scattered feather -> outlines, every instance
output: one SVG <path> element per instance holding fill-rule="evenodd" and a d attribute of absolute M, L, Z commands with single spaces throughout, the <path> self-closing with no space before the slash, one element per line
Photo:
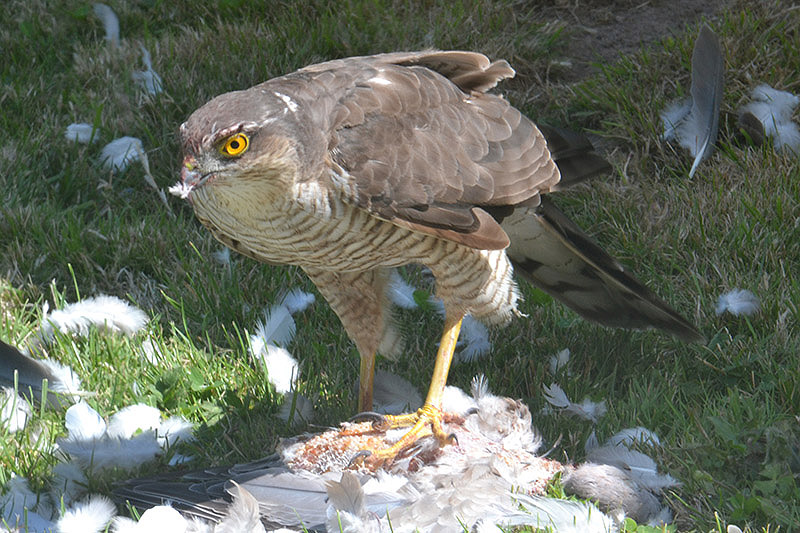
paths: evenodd
<path fill-rule="evenodd" d="M 662 138 L 668 141 L 678 138 L 678 133 L 679 129 L 683 124 L 685 119 L 691 111 L 692 105 L 692 101 L 689 97 L 688 99 L 672 103 L 667 106 L 661 114 L 662 122 L 664 126 L 664 131 Z M 686 148 L 692 150 L 694 146 L 693 144 Z"/>
<path fill-rule="evenodd" d="M 9 432 L 12 433 L 24 428 L 32 413 L 31 405 L 23 398 L 16 394 L 16 391 L 12 388 L 3 387 L 0 391 L 0 427 Z"/>
<path fill-rule="evenodd" d="M 719 298 L 716 307 L 716 313 L 718 316 L 728 312 L 736 316 L 744 315 L 751 316 L 760 310 L 760 301 L 751 291 L 743 289 L 734 289 L 723 294 Z"/>
<path fill-rule="evenodd" d="M 800 102 L 800 97 L 791 93 L 777 90 L 766 84 L 761 84 L 751 91 L 752 101 L 743 107 L 740 111 L 740 123 L 746 123 L 745 117 L 750 114 L 760 126 L 760 130 L 756 137 L 763 135 L 771 137 L 776 149 L 786 148 L 796 153 L 800 153 L 800 130 L 796 123 L 792 121 L 793 112 Z"/>
<path fill-rule="evenodd" d="M 212 258 L 219 264 L 223 266 L 231 266 L 231 257 L 230 248 L 224 247 L 212 253 Z"/>
<path fill-rule="evenodd" d="M 84 468 L 99 470 L 112 467 L 133 468 L 162 454 L 165 448 L 181 439 L 191 439 L 189 423 L 182 420 L 170 419 L 162 422 L 158 410 L 141 404 L 125 408 L 113 416 L 108 427 L 98 413 L 83 401 L 67 410 L 66 421 L 68 436 L 58 441 L 61 451 Z"/>
<path fill-rule="evenodd" d="M 65 425 L 71 440 L 87 440 L 96 439 L 102 437 L 106 430 L 106 423 L 96 410 L 92 408 L 85 402 L 81 401 L 68 409 L 65 415 Z"/>
<path fill-rule="evenodd" d="M 608 439 L 606 445 L 611 446 L 625 446 L 629 448 L 637 445 L 656 446 L 660 446 L 660 441 L 657 435 L 652 431 L 646 428 L 640 427 L 627 428 L 620 431 Z"/>
<path fill-rule="evenodd" d="M 233 500 L 227 511 L 226 515 L 222 520 L 214 529 L 214 533 L 265 533 L 265 529 L 260 519 L 260 513 L 258 501 L 254 498 L 252 494 L 245 489 L 234 482 L 232 487 L 228 491 Z"/>
<path fill-rule="evenodd" d="M 56 524 L 56 531 L 59 533 L 98 533 L 105 530 L 106 526 L 116 514 L 116 507 L 109 499 L 102 496 L 95 496 L 90 497 L 85 503 L 79 504 L 68 510 L 63 514 Z"/>
<path fill-rule="evenodd" d="M 184 518 L 178 511 L 171 507 L 164 505 L 160 505 L 146 510 L 140 517 L 138 522 L 130 518 L 118 517 L 113 520 L 113 531 L 116 533 L 150 533 L 185 532 L 189 531 L 189 521 Z"/>
<path fill-rule="evenodd" d="M 49 390 L 56 392 L 67 398 L 77 398 L 85 394 L 81 387 L 81 382 L 78 376 L 70 367 L 53 360 L 47 359 L 43 359 L 38 361 L 46 367 L 54 378 L 49 385 Z"/>
<path fill-rule="evenodd" d="M 718 130 L 720 106 L 723 95 L 724 62 L 718 38 L 708 26 L 703 26 L 696 40 L 692 56 L 691 98 L 687 101 L 670 105 L 662 114 L 662 121 L 664 125 L 664 139 L 669 140 L 674 138 L 695 157 L 688 177 L 693 176 L 699 164 L 711 154 L 715 144 Z"/>
<path fill-rule="evenodd" d="M 360 482 L 354 473 L 344 471 L 339 482 L 331 480 L 326 483 L 329 505 L 326 512 L 326 524 L 328 532 L 337 531 L 344 533 L 364 533 L 381 530 L 371 527 L 364 503 L 365 495 Z M 365 517 L 368 523 L 364 522 Z"/>
<path fill-rule="evenodd" d="M 24 531 L 51 531 L 55 525 L 46 517 L 51 517 L 53 513 L 52 507 L 48 501 L 43 501 L 42 497 L 33 493 L 30 488 L 27 479 L 16 475 L 12 472 L 9 480 L 5 486 L 6 493 L 0 496 L 0 524 L 11 526 L 11 531 L 15 531 L 18 526 Z"/>
<path fill-rule="evenodd" d="M 305 310 L 316 301 L 314 294 L 303 291 L 299 289 L 292 289 L 282 298 L 281 303 L 292 315 Z"/>
<path fill-rule="evenodd" d="M 614 466 L 623 471 L 643 487 L 649 490 L 658 491 L 668 487 L 673 487 L 679 484 L 673 477 L 667 474 L 659 474 L 655 461 L 644 453 L 629 449 L 624 446 L 604 446 L 590 451 L 587 455 L 587 461 L 594 463 Z"/>
<path fill-rule="evenodd" d="M 599 510 L 595 505 L 589 503 L 530 496 L 518 493 L 515 498 L 523 511 L 513 511 L 505 516 L 497 516 L 489 520 L 483 520 L 479 532 L 499 531 L 498 526 L 510 527 L 527 525 L 560 533 L 573 533 L 596 532 L 612 533 L 619 530 L 613 519 Z"/>
<path fill-rule="evenodd" d="M 47 380 L 48 385 L 47 390 L 59 394 L 48 394 L 47 400 L 55 406 L 61 405 L 61 400 L 65 400 L 69 403 L 73 403 L 82 392 L 80 388 L 80 381 L 70 368 L 53 361 L 45 359 L 35 359 L 16 347 L 0 341 L 0 384 L 9 387 L 13 387 L 30 401 L 38 401 L 42 399 L 43 381 Z"/>
<path fill-rule="evenodd" d="M 186 464 L 194 461 L 195 457 L 193 456 L 189 456 L 178 453 L 174 453 L 170 458 L 168 462 L 168 466 L 178 466 Z"/>
<path fill-rule="evenodd" d="M 146 91 L 149 95 L 154 96 L 162 92 L 162 80 L 158 73 L 153 70 L 150 53 L 144 46 L 141 46 L 142 56 L 142 60 L 145 66 L 144 71 L 136 71 L 132 72 L 132 80 Z"/>
<path fill-rule="evenodd" d="M 544 386 L 545 398 L 552 406 L 565 412 L 570 413 L 595 423 L 607 412 L 605 401 L 595 402 L 585 398 L 580 404 L 573 403 L 569 400 L 566 394 L 559 385 L 553 383 L 550 387 Z"/>
<path fill-rule="evenodd" d="M 93 125 L 85 123 L 74 123 L 67 126 L 65 133 L 65 138 L 69 141 L 85 144 L 93 143 L 97 141 L 100 133 L 99 128 L 95 128 Z"/>
<path fill-rule="evenodd" d="M 152 460 L 163 453 L 163 449 L 158 445 L 154 431 L 146 431 L 127 439 L 103 437 L 98 439 L 84 440 L 60 439 L 58 443 L 60 450 L 82 467 L 96 472 L 110 468 L 132 469 Z"/>
<path fill-rule="evenodd" d="M 395 374 L 381 370 L 376 370 L 373 383 L 373 409 L 377 412 L 385 414 L 400 414 L 414 411 L 422 406 L 422 398 L 417 389 L 407 380 Z"/>
<path fill-rule="evenodd" d="M 285 348 L 271 344 L 265 344 L 258 338 L 251 338 L 251 349 L 254 359 L 264 365 L 267 372 L 267 378 L 279 394 L 285 394 L 292 390 L 299 375 L 299 367 L 298 363 Z"/>
<path fill-rule="evenodd" d="M 599 447 L 600 445 L 599 441 L 596 434 L 596 430 L 592 430 L 584 445 L 584 450 L 587 454 L 589 451 Z"/>
<path fill-rule="evenodd" d="M 108 5 L 101 3 L 93 3 L 93 10 L 96 16 L 100 19 L 103 24 L 105 32 L 105 40 L 114 47 L 118 47 L 120 42 L 120 31 L 118 18 L 113 10 Z"/>
<path fill-rule="evenodd" d="M 443 393 L 442 400 L 442 410 L 446 412 L 455 413 L 463 415 L 477 406 L 476 400 L 459 388 L 454 386 L 446 386 Z"/>
<path fill-rule="evenodd" d="M 101 295 L 95 297 L 87 298 L 79 302 L 67 305 L 62 309 L 48 313 L 46 306 L 43 312 L 44 316 L 37 335 L 40 340 L 46 343 L 51 342 L 56 330 L 64 334 L 72 333 L 82 336 L 87 336 L 93 327 L 103 332 L 133 335 L 147 323 L 147 315 L 141 310 L 114 296 Z"/>
<path fill-rule="evenodd" d="M 265 314 L 264 320 L 260 322 L 256 325 L 256 332 L 251 338 L 251 347 L 254 342 L 269 345 L 288 346 L 294 337 L 296 330 L 296 325 L 288 308 L 279 304 L 271 307 Z M 254 353 L 257 351 L 253 348 Z"/>
<path fill-rule="evenodd" d="M 556 374 L 562 369 L 566 368 L 570 358 L 570 352 L 569 348 L 566 348 L 549 357 L 549 366 L 551 374 Z M 567 376 L 571 375 L 571 372 L 567 371 Z"/>
<path fill-rule="evenodd" d="M 129 438 L 141 430 L 154 430 L 158 428 L 161 422 L 161 414 L 158 409 L 141 403 L 125 407 L 113 415 L 110 420 L 106 432 L 109 437 L 116 438 Z"/>
<path fill-rule="evenodd" d="M 88 484 L 88 480 L 84 472 L 79 465 L 71 461 L 66 462 L 60 462 L 53 467 L 53 480 L 51 486 L 51 493 L 53 501 L 60 502 L 68 506 L 74 501 L 86 494 Z"/>
<path fill-rule="evenodd" d="M 284 393 L 284 398 L 277 415 L 280 419 L 292 425 L 298 425 L 307 424 L 313 421 L 315 414 L 313 404 L 311 400 L 294 390 Z"/>
<path fill-rule="evenodd" d="M 142 358 L 152 365 L 157 365 L 159 362 L 164 360 L 164 354 L 158 342 L 152 338 L 148 338 L 142 342 L 140 349 L 140 354 Z"/>
<path fill-rule="evenodd" d="M 125 170 L 130 164 L 138 160 L 141 160 L 144 155 L 143 145 L 140 139 L 128 136 L 123 136 L 112 141 L 104 146 L 100 155 L 100 163 L 107 169 L 120 172 Z"/>
<path fill-rule="evenodd" d="M 387 289 L 387 294 L 391 302 L 399 307 L 406 309 L 414 309 L 418 307 L 414 297 L 415 288 L 406 282 L 396 269 L 392 269 Z"/>
<path fill-rule="evenodd" d="M 658 496 L 646 488 L 641 486 L 623 469 L 616 466 L 605 464 L 586 463 L 566 472 L 562 478 L 564 489 L 568 494 L 572 494 L 586 500 L 596 502 L 602 511 L 609 512 L 624 510 L 625 514 L 639 523 L 644 523 L 660 515 L 663 508 Z"/>
<path fill-rule="evenodd" d="M 459 343 L 463 343 L 463 347 L 457 354 L 457 361 L 462 362 L 472 362 L 480 359 L 485 356 L 491 351 L 492 345 L 489 339 L 489 333 L 487 327 L 470 315 L 465 315 L 462 321 L 462 326 L 459 338 Z"/>
<path fill-rule="evenodd" d="M 194 439 L 193 430 L 194 432 L 194 424 L 180 416 L 172 416 L 160 422 L 157 429 L 157 442 L 163 449 L 167 449 L 179 441 L 187 442 Z"/>

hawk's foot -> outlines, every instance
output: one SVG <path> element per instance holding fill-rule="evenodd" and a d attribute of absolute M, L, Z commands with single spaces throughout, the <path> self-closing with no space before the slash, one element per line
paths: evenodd
<path fill-rule="evenodd" d="M 362 450 L 353 457 L 351 463 L 363 462 L 373 468 L 390 465 L 396 458 L 412 448 L 421 439 L 432 435 L 438 442 L 440 447 L 457 442 L 455 434 L 446 432 L 443 427 L 444 413 L 438 408 L 430 404 L 426 404 L 415 412 L 401 415 L 382 415 L 374 413 L 365 413 L 359 414 L 354 418 L 364 421 L 372 421 L 373 430 L 384 431 L 406 427 L 411 427 L 400 439 L 391 446 L 376 450 Z"/>

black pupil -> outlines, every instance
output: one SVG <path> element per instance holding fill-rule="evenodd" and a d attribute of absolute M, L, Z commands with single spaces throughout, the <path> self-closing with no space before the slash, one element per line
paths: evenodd
<path fill-rule="evenodd" d="M 232 140 L 230 144 L 231 149 L 233 150 L 237 150 L 239 147 L 239 141 L 235 140 Z"/>

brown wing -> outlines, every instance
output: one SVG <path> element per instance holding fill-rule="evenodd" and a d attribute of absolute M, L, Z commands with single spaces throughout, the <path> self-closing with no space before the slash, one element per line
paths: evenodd
<path fill-rule="evenodd" d="M 669 332 L 681 339 L 692 342 L 704 340 L 697 329 L 645 286 L 624 270 L 619 263 L 605 252 L 548 200 L 543 197 L 541 205 L 534 209 L 521 208 L 505 218 L 501 223 L 512 241 L 507 253 L 515 267 L 515 272 L 586 318 L 607 326 L 640 329 L 655 327 Z"/>
<path fill-rule="evenodd" d="M 533 123 L 501 97 L 483 92 L 514 73 L 505 61 L 491 63 L 484 55 L 465 52 L 432 52 L 415 54 L 391 54 L 333 62 L 327 65 L 350 72 L 356 82 L 345 91 L 331 112 L 330 163 L 337 175 L 335 183 L 355 204 L 381 218 L 403 226 L 481 249 L 498 249 L 506 247 L 509 241 L 501 227 L 483 208 L 524 203 L 537 204 L 539 192 L 547 192 L 559 181 L 559 173 L 548 151 L 545 139 Z M 315 72 L 325 72 L 324 64 L 313 67 Z"/>

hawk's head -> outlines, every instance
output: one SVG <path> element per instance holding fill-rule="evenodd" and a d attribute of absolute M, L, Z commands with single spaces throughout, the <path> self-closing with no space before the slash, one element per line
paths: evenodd
<path fill-rule="evenodd" d="M 243 91 L 230 92 L 216 97 L 194 112 L 180 128 L 181 142 L 184 155 L 180 183 L 169 190 L 174 194 L 193 200 L 196 192 L 209 185 L 240 185 L 243 180 L 258 180 L 260 187 L 282 189 L 292 186 L 302 161 L 298 153 L 305 151 L 303 138 L 306 128 L 302 127 L 299 115 L 301 111 L 297 103 L 288 96 L 266 89 L 262 85 Z"/>

